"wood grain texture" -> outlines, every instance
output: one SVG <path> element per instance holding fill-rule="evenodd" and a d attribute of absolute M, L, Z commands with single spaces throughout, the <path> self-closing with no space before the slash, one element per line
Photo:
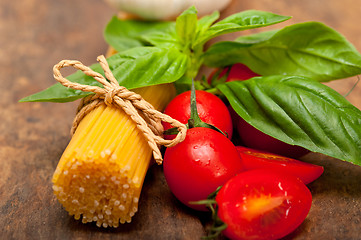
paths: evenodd
<path fill-rule="evenodd" d="M 198 239 L 204 234 L 209 222 L 207 214 L 198 214 L 182 206 L 173 196 L 167 187 L 161 167 L 153 166 L 148 173 L 142 193 L 139 210 L 131 224 L 124 225 L 117 229 L 100 229 L 91 224 L 84 225 L 70 217 L 56 200 L 51 189 L 51 178 L 58 161 L 70 138 L 69 132 L 77 103 L 58 104 L 50 103 L 17 103 L 19 99 L 52 85 L 55 81 L 52 76 L 52 66 L 62 59 L 77 59 L 88 65 L 94 62 L 97 56 L 106 52 L 107 46 L 103 39 L 102 32 L 107 22 L 115 12 L 102 1 L 96 0 L 61 1 L 22 0 L 18 1 L 0 1 L 0 110 L 0 226 L 0 239 Z M 325 166 L 325 172 L 320 179 L 309 185 L 313 196 L 313 204 L 309 215 L 304 223 L 293 233 L 284 239 L 361 239 L 361 167 L 318 154 L 309 154 L 302 159 Z M 252 9 L 264 10 L 286 15 L 292 15 L 293 19 L 277 26 L 277 28 L 298 22 L 311 21 L 321 21 L 334 28 L 345 36 L 360 52 L 361 48 L 361 0 L 280 0 L 276 1 L 266 0 L 248 1 L 234 0 L 230 6 L 222 13 L 223 17 L 241 10 Z M 358 79 L 354 77 L 326 84 L 343 94 L 347 93 Z M 361 110 L 361 83 L 347 98 L 353 104 Z M 226 35 L 216 40 L 228 39 L 257 30 Z"/>

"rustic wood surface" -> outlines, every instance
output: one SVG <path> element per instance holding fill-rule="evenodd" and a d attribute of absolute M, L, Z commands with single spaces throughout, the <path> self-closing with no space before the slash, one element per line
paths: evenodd
<path fill-rule="evenodd" d="M 53 84 L 52 65 L 63 59 L 77 59 L 88 65 L 94 62 L 97 56 L 106 52 L 107 46 L 103 39 L 102 32 L 107 22 L 115 12 L 102 1 L 96 0 L 60 1 L 20 0 L 18 1 L 0 1 L 0 102 L 1 106 L 0 127 L 0 239 L 199 239 L 204 233 L 208 223 L 206 214 L 197 214 L 178 203 L 168 189 L 160 167 L 152 167 L 148 173 L 142 194 L 138 212 L 131 224 L 127 224 L 115 229 L 100 229 L 91 224 L 84 225 L 70 217 L 56 200 L 51 189 L 51 178 L 58 161 L 70 138 L 69 132 L 77 103 L 60 104 L 48 103 L 17 103 L 21 98 L 41 90 Z M 309 154 L 302 159 L 325 166 L 325 172 L 320 178 L 309 186 L 313 195 L 313 204 L 310 212 L 304 223 L 285 239 L 361 239 L 361 167 L 318 154 Z M 361 52 L 361 0 L 266 0 L 248 1 L 234 0 L 230 6 L 221 15 L 225 16 L 241 10 L 252 9 L 264 10 L 286 15 L 292 15 L 293 19 L 278 26 L 307 21 L 321 21 L 341 32 Z M 342 94 L 346 94 L 358 79 L 354 77 L 327 84 Z M 361 83 L 347 98 L 353 104 L 361 110 Z M 221 38 L 230 40 L 237 35 L 233 34 Z"/>

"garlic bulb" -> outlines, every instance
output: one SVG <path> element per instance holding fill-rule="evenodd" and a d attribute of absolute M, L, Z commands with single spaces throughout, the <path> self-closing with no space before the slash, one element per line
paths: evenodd
<path fill-rule="evenodd" d="M 212 13 L 213 11 L 220 10 L 224 9 L 232 0 L 105 0 L 109 5 L 113 7 L 117 10 L 136 15 L 142 18 L 152 20 L 158 20 L 173 19 L 190 6 L 194 5 L 197 9 L 200 16 Z"/>

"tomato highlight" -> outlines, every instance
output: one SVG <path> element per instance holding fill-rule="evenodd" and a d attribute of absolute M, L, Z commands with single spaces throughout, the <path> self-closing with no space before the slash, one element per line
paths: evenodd
<path fill-rule="evenodd" d="M 196 210 L 207 211 L 207 208 L 203 205 L 190 204 L 190 202 L 198 201 L 206 199 L 209 195 L 231 178 L 244 170 L 240 157 L 233 143 L 226 137 L 222 134 L 212 129 L 201 127 L 196 127 L 188 130 L 184 141 L 172 147 L 167 148 L 165 152 L 163 166 L 165 178 L 172 193 L 184 204 Z"/>

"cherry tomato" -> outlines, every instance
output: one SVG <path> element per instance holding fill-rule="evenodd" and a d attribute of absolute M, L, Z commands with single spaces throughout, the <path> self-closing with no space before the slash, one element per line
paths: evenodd
<path fill-rule="evenodd" d="M 315 165 L 279 155 L 267 152 L 244 147 L 240 146 L 236 146 L 237 149 L 241 157 L 244 167 L 248 170 L 264 168 L 268 169 L 272 169 L 282 171 L 294 176 L 300 178 L 304 184 L 308 184 L 318 178 L 322 174 L 324 170 L 322 166 Z"/>
<path fill-rule="evenodd" d="M 207 210 L 205 206 L 190 204 L 191 201 L 199 201 L 205 199 L 220 186 L 238 173 L 244 170 L 240 157 L 233 143 L 226 137 L 217 131 L 208 128 L 196 127 L 188 130 L 184 141 L 172 147 L 166 149 L 163 163 L 164 173 L 165 177 L 170 189 L 173 193 L 181 202 L 190 207 L 197 210 Z"/>
<path fill-rule="evenodd" d="M 229 106 L 229 109 L 235 129 L 236 129 L 243 144 L 247 147 L 259 150 L 261 150 L 276 154 L 293 158 L 298 158 L 310 152 L 309 150 L 299 146 L 295 145 L 291 145 L 281 141 L 266 134 L 260 131 L 249 124 L 244 120 Z"/>
<path fill-rule="evenodd" d="M 208 83 L 212 84 L 212 80 L 216 81 L 224 76 L 228 73 L 226 80 L 226 82 L 230 81 L 234 81 L 245 80 L 258 76 L 260 76 L 259 74 L 255 73 L 251 70 L 245 65 L 240 63 L 236 63 L 230 67 L 227 67 L 223 69 L 217 69 L 213 71 L 210 75 L 208 79 Z M 220 74 L 219 75 L 217 79 L 213 79 L 218 72 Z"/>
<path fill-rule="evenodd" d="M 218 216 L 223 222 L 227 224 L 227 228 L 222 233 L 232 239 L 243 239 L 266 240 L 278 239 L 287 235 L 296 229 L 304 220 L 308 214 L 312 201 L 312 197 L 310 191 L 298 178 L 285 174 L 264 169 L 260 169 L 243 172 L 239 174 L 230 180 L 221 188 L 216 197 L 216 201 L 218 205 Z"/>
<path fill-rule="evenodd" d="M 219 129 L 228 136 L 230 140 L 232 137 L 233 129 L 232 120 L 228 109 L 221 99 L 214 95 L 205 91 L 196 90 L 196 99 L 198 115 L 203 122 L 213 125 Z M 191 113 L 190 108 L 190 103 L 191 91 L 187 91 L 178 95 L 169 103 L 164 112 L 166 114 L 179 121 L 183 123 L 187 123 Z M 173 127 L 168 123 L 163 122 L 164 131 Z M 171 139 L 175 137 L 174 135 L 165 135 L 165 139 Z"/>

